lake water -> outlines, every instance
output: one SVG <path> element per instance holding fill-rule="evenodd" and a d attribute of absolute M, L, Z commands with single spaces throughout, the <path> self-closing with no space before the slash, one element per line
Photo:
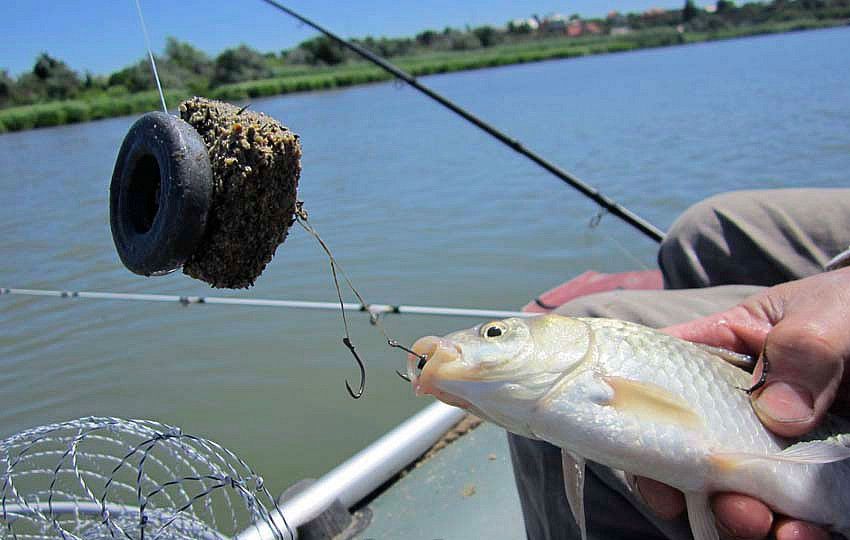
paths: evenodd
<path fill-rule="evenodd" d="M 263 308 L 48 299 L 2 296 L 0 306 L 0 437 L 34 425 L 91 414 L 155 419 L 216 440 L 250 461 L 275 492 L 299 478 L 319 476 L 424 405 L 393 372 L 403 364 L 403 354 L 388 350 L 362 314 L 352 314 L 354 340 L 370 367 L 366 397 L 351 401 L 342 380 L 358 380 L 353 361 L 340 342 L 343 330 L 339 313 Z M 597 229 L 587 227 L 597 208 L 569 188 L 410 89 L 387 83 L 343 90 L 254 101 L 251 108 L 274 115 L 303 136 L 304 158 L 300 193 L 315 225 L 368 302 L 515 309 L 537 294 L 590 268 L 610 272 L 654 266 L 655 244 L 608 215 Z M 850 159 L 850 28 L 836 29 L 542 63 L 430 77 L 424 81 L 665 230 L 681 211 L 708 195 L 732 189 L 848 185 Z M 325 255 L 302 230 L 296 228 L 253 289 L 236 293 L 213 290 L 180 274 L 146 280 L 123 269 L 114 251 L 108 223 L 108 185 L 117 149 L 134 118 L 126 118 L 0 136 L 0 287 L 186 294 L 232 294 L 246 297 L 332 301 L 335 297 Z M 403 342 L 476 324 L 474 319 L 394 315 L 385 320 L 389 332 Z"/>

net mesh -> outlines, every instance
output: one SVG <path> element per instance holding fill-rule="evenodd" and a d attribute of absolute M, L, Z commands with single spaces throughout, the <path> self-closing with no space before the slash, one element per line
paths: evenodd
<path fill-rule="evenodd" d="M 262 480 L 246 463 L 232 452 L 212 441 L 184 433 L 178 428 L 150 421 L 100 417 L 91 417 L 29 429 L 0 441 L 0 538 L 19 539 L 180 539 L 193 540 L 230 538 L 253 527 L 262 529 L 268 538 L 291 538 L 292 534 Z"/>

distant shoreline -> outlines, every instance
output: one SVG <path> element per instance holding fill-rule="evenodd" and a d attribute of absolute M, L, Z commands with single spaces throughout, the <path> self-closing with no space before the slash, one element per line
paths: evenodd
<path fill-rule="evenodd" d="M 595 36 L 587 38 L 563 38 L 518 44 L 497 46 L 489 49 L 413 56 L 393 59 L 395 64 L 414 76 L 421 76 L 560 59 L 747 37 L 751 36 L 840 27 L 850 24 L 847 19 L 829 20 L 809 19 L 732 28 L 713 32 L 680 32 L 671 28 L 636 31 L 620 36 Z M 159 96 L 153 90 L 125 96 L 99 98 L 91 101 L 73 100 L 0 109 L 0 133 L 22 131 L 36 128 L 57 126 L 122 116 L 159 109 Z M 311 73 L 225 85 L 208 92 L 206 97 L 228 101 L 237 101 L 292 93 L 327 90 L 389 80 L 391 75 L 367 63 L 352 63 L 341 66 L 316 69 Z M 167 89 L 165 93 L 170 108 L 194 94 L 186 89 Z"/>

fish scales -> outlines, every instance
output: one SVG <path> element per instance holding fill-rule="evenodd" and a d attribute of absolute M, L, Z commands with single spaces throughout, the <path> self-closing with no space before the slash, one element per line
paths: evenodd
<path fill-rule="evenodd" d="M 749 374 L 724 362 L 718 362 L 716 357 L 695 345 L 660 333 L 648 334 L 643 327 L 621 321 L 604 319 L 584 319 L 596 333 L 599 346 L 598 360 L 609 374 L 634 380 L 649 381 L 681 397 L 690 404 L 701 418 L 715 440 L 725 446 L 744 447 L 752 451 L 773 452 L 781 450 L 785 445 L 780 438 L 766 432 L 751 407 L 746 393 L 736 389 L 749 387 L 751 383 Z M 750 414 L 742 413 L 746 409 Z"/>
<path fill-rule="evenodd" d="M 417 369 L 418 357 L 410 356 L 407 369 L 418 394 L 429 393 L 450 404 L 461 406 L 520 435 L 548 441 L 563 449 L 566 493 L 574 514 L 583 508 L 582 490 L 584 459 L 589 459 L 633 474 L 653 478 L 684 491 L 692 528 L 696 540 L 718 539 L 707 496 L 717 491 L 732 491 L 758 497 L 777 512 L 827 526 L 849 538 L 850 522 L 850 429 L 850 421 L 832 415 L 817 429 L 800 440 L 787 440 L 773 434 L 761 424 L 744 389 L 752 382 L 750 374 L 726 361 L 729 353 L 690 343 L 637 324 L 617 320 L 547 315 L 528 319 L 515 318 L 491 322 L 445 336 L 421 338 L 412 350 L 429 358 L 421 372 Z M 583 519 L 577 519 L 584 538 Z"/>

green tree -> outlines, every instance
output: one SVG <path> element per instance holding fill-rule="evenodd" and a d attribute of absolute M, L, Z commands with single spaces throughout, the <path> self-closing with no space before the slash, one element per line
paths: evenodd
<path fill-rule="evenodd" d="M 320 36 L 301 43 L 299 47 L 307 52 L 307 62 L 310 64 L 315 64 L 336 65 L 342 63 L 345 59 L 345 52 L 341 45 L 330 39 L 324 36 Z M 373 38 L 367 38 L 367 41 Z"/>
<path fill-rule="evenodd" d="M 427 30 L 416 35 L 415 39 L 421 46 L 429 47 L 437 40 L 438 34 L 432 30 Z"/>
<path fill-rule="evenodd" d="M 145 58 L 132 65 L 127 67 L 113 73 L 109 76 L 108 83 L 108 87 L 122 87 L 132 93 L 138 92 L 155 88 L 155 83 L 149 59 Z M 157 65 L 160 66 L 164 63 L 161 58 L 156 58 Z"/>
<path fill-rule="evenodd" d="M 70 99 L 78 94 L 82 85 L 81 81 L 77 73 L 72 70 L 63 62 L 50 56 L 46 53 L 41 53 L 37 58 L 32 71 L 36 85 L 40 85 L 41 89 L 37 93 L 50 100 Z"/>
<path fill-rule="evenodd" d="M 173 37 L 168 37 L 166 42 L 165 55 L 167 61 L 195 76 L 203 77 L 208 79 L 212 75 L 214 67 L 213 63 L 207 54 L 188 43 L 180 41 Z"/>
<path fill-rule="evenodd" d="M 507 28 L 508 32 L 512 34 L 529 34 L 533 31 L 529 23 L 524 21 L 517 23 L 512 21 L 508 23 Z"/>
<path fill-rule="evenodd" d="M 473 32 L 478 39 L 482 47 L 489 47 L 497 43 L 498 35 L 497 31 L 492 26 L 481 26 L 473 30 Z"/>
<path fill-rule="evenodd" d="M 733 1 L 729 0 L 718 0 L 716 4 L 717 13 L 725 13 L 734 10 L 735 5 Z"/>
<path fill-rule="evenodd" d="M 13 78 L 9 76 L 8 71 L 3 68 L 0 72 L 0 107 L 7 107 L 11 105 L 13 100 L 13 96 L 15 91 L 15 82 Z"/>
<path fill-rule="evenodd" d="M 475 34 L 471 32 L 464 32 L 456 30 L 451 30 L 449 34 L 447 35 L 449 48 L 455 51 L 459 51 L 475 49 L 481 47 L 481 42 Z"/>
<path fill-rule="evenodd" d="M 242 43 L 239 47 L 225 50 L 215 60 L 212 82 L 213 86 L 269 78 L 272 74 L 264 55 Z"/>
<path fill-rule="evenodd" d="M 165 62 L 161 68 L 165 73 L 166 78 L 176 80 L 178 86 L 190 89 L 193 93 L 203 93 L 209 86 L 214 73 L 215 65 L 207 54 L 188 43 L 180 41 L 173 37 L 168 37 L 165 50 Z"/>
<path fill-rule="evenodd" d="M 698 9 L 694 4 L 693 0 L 686 0 L 685 5 L 682 11 L 682 19 L 684 22 L 688 22 L 695 18 L 698 13 Z"/>

